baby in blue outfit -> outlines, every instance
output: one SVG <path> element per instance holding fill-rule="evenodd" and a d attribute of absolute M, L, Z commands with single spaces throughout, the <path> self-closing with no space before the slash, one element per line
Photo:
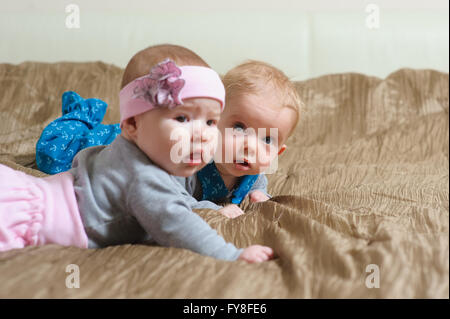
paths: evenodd
<path fill-rule="evenodd" d="M 287 149 L 285 142 L 294 130 L 298 122 L 301 101 L 295 88 L 292 83 L 281 71 L 269 64 L 258 61 L 248 61 L 232 69 L 222 78 L 226 92 L 226 108 L 222 114 L 218 125 L 221 135 L 219 146 L 214 158 L 214 162 L 209 164 L 194 176 L 187 179 L 187 190 L 198 199 L 207 199 L 216 202 L 232 202 L 219 211 L 229 217 L 235 217 L 244 213 L 237 205 L 248 195 L 251 202 L 259 202 L 268 200 L 270 196 L 267 192 L 267 179 L 264 173 L 276 170 L 278 157 Z"/>

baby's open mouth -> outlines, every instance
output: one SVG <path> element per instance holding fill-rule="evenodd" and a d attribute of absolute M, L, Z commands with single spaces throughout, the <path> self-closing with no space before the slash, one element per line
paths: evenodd
<path fill-rule="evenodd" d="M 244 159 L 239 161 L 235 160 L 234 161 L 234 165 L 236 169 L 243 170 L 249 170 L 251 167 L 251 165 L 247 159 Z"/>
<path fill-rule="evenodd" d="M 192 166 L 200 165 L 202 162 L 202 153 L 201 151 L 199 152 L 194 152 L 190 154 L 188 162 L 189 165 Z"/>

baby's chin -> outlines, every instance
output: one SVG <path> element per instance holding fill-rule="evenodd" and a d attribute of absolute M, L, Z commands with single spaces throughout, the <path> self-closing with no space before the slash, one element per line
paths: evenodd
<path fill-rule="evenodd" d="M 182 177 L 189 177 L 195 174 L 199 171 L 206 166 L 207 163 L 203 163 L 195 166 L 185 165 L 183 165 L 173 169 L 167 170 L 167 172 L 171 175 Z"/>
<path fill-rule="evenodd" d="M 237 177 L 239 177 L 247 175 L 255 175 L 260 174 L 259 170 L 255 167 L 248 167 L 250 168 L 240 167 L 234 163 L 216 163 L 216 165 L 221 172 L 223 173 L 225 172 L 230 175 Z"/>

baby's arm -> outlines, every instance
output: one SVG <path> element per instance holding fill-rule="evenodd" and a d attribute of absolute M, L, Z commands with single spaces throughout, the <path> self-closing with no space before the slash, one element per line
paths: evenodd
<path fill-rule="evenodd" d="M 210 201 L 205 200 L 199 201 L 197 201 L 194 197 L 190 196 L 189 200 L 191 208 L 194 209 L 208 209 L 219 210 L 223 209 L 223 206 L 218 205 Z"/>
<path fill-rule="evenodd" d="M 201 190 L 201 188 L 198 183 L 197 178 L 195 175 L 188 177 L 180 177 L 174 176 L 174 178 L 186 191 L 190 196 L 186 197 L 186 199 L 192 210 L 193 209 L 211 209 L 219 211 L 219 210 L 223 209 L 223 206 L 218 205 L 211 201 L 205 200 L 197 200 L 196 197 L 201 197 L 201 193 L 200 194 L 196 194 L 196 191 Z"/>
<path fill-rule="evenodd" d="M 267 178 L 264 174 L 260 174 L 258 178 L 255 182 L 250 190 L 248 195 L 250 199 L 251 202 L 260 202 L 269 200 L 271 197 L 267 192 L 267 188 L 268 182 Z"/>
<path fill-rule="evenodd" d="M 240 258 L 249 262 L 256 262 L 266 260 L 261 258 L 261 253 L 255 253 L 256 248 L 238 249 L 232 244 L 227 242 L 198 215 L 192 212 L 185 198 L 188 194 L 180 190 L 181 185 L 177 184 L 164 174 L 158 174 L 142 172 L 131 185 L 127 198 L 129 210 L 135 217 L 152 239 L 162 246 L 183 248 L 188 249 L 207 256 L 225 260 L 235 260 Z"/>

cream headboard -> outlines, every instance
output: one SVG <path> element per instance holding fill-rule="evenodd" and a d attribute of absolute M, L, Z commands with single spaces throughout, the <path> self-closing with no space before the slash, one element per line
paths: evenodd
<path fill-rule="evenodd" d="M 222 1 L 200 0 L 126 0 L 93 1 L 87 0 L 22 0 L 2 2 L 0 6 L 0 63 L 19 63 L 25 61 L 55 62 L 60 61 L 102 61 L 124 67 L 131 56 L 139 50 L 153 44 L 172 43 L 183 45 L 195 51 L 220 73 L 249 58 L 263 60 L 280 68 L 293 79 L 300 80 L 330 73 L 357 72 L 383 77 L 401 67 L 428 68 L 449 72 L 449 16 L 447 0 L 399 0 L 395 1 L 333 0 L 312 1 L 276 0 L 232 0 Z M 79 21 L 76 16 L 79 8 Z"/>

